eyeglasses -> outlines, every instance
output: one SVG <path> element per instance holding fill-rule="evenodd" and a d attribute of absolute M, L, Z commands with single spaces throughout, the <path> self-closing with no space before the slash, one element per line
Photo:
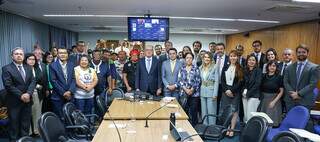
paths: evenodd
<path fill-rule="evenodd" d="M 254 47 L 260 47 L 260 45 L 256 44 L 254 45 L 252 46 Z"/>
<path fill-rule="evenodd" d="M 286 56 L 290 56 L 292 54 L 288 53 L 283 54 Z"/>

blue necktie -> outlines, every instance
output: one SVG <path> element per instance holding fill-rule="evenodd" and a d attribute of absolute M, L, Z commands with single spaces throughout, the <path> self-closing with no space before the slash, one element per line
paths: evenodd
<path fill-rule="evenodd" d="M 149 59 L 151 58 L 147 59 L 147 70 L 149 74 L 151 67 L 151 59 Z"/>
<path fill-rule="evenodd" d="M 297 87 L 300 80 L 301 72 L 303 63 L 298 63 L 298 68 L 296 73 L 297 77 L 296 75 L 297 81 Z"/>

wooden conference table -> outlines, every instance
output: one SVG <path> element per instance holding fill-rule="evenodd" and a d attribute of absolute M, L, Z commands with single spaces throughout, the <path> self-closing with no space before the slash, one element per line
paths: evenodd
<path fill-rule="evenodd" d="M 175 142 L 174 138 L 171 135 L 169 129 L 169 120 L 149 120 L 148 123 L 149 127 L 145 128 L 145 120 L 137 120 L 133 121 L 129 120 L 114 121 L 118 127 L 121 136 L 122 142 Z M 93 142 L 120 142 L 116 129 L 111 121 L 104 120 L 100 125 L 92 141 Z M 197 134 L 195 130 L 187 120 L 176 120 L 176 126 L 179 132 L 182 131 L 186 132 L 190 135 Z M 192 139 L 185 140 L 185 142 L 189 141 L 198 142 L 202 142 L 202 140 L 198 135 L 192 137 Z"/>
<path fill-rule="evenodd" d="M 115 99 L 112 103 L 109 108 L 109 113 L 114 120 L 127 120 L 132 119 L 141 120 L 145 120 L 148 115 L 153 111 L 161 107 L 161 106 L 165 104 L 164 102 L 154 101 L 148 101 L 132 102 L 124 100 Z M 175 99 L 171 103 L 156 112 L 149 117 L 149 120 L 168 120 L 170 116 L 170 113 L 175 113 L 176 115 L 176 119 L 179 120 L 187 120 L 188 118 L 187 114 L 184 111 L 180 105 Z M 110 119 L 109 115 L 105 114 L 104 117 L 105 121 Z"/>
<path fill-rule="evenodd" d="M 169 121 L 170 113 L 176 113 L 176 127 L 179 132 L 187 133 L 188 136 L 192 135 L 197 134 L 195 130 L 188 121 L 188 117 L 182 108 L 176 100 L 174 100 L 169 104 L 156 112 L 149 117 L 148 124 L 149 127 L 145 127 L 146 118 L 150 113 L 159 108 L 165 104 L 163 101 L 154 101 L 132 102 L 124 100 L 114 99 L 109 109 L 109 113 L 112 117 L 116 124 L 119 130 L 121 136 L 122 142 L 174 142 L 175 140 L 171 135 L 169 128 Z M 98 129 L 92 141 L 95 142 L 102 142 L 106 141 L 111 142 L 118 142 L 120 141 L 115 127 L 110 119 L 109 115 L 106 113 L 103 120 Z M 197 135 L 185 141 L 203 142 L 202 141 L 201 137 Z"/>

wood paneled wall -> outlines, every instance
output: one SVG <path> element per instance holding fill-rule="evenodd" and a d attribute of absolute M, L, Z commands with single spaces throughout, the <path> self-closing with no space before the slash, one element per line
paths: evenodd
<path fill-rule="evenodd" d="M 228 35 L 226 37 L 226 46 L 227 46 L 226 50 L 229 51 L 235 49 L 236 45 L 239 44 L 243 45 L 245 48 L 245 53 L 243 53 L 247 55 L 253 51 L 252 46 L 252 42 L 257 39 L 262 41 L 263 44 L 262 49 L 264 51 L 271 47 L 276 49 L 280 60 L 282 57 L 282 51 L 286 48 L 290 48 L 294 50 L 300 43 L 304 43 L 310 47 L 310 51 L 309 60 L 315 63 L 320 64 L 320 30 L 319 21 L 311 21 L 309 22 L 299 23 L 281 26 L 249 32 L 249 36 L 245 37 L 243 33 Z"/>

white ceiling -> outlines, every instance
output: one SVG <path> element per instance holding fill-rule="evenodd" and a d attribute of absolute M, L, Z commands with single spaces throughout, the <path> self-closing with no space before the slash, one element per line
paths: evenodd
<path fill-rule="evenodd" d="M 312 3 L 299 3 L 288 0 L 4 0 L 5 2 L 1 7 L 1 9 L 21 15 L 46 23 L 74 31 L 81 32 L 127 32 L 127 19 L 123 17 L 48 17 L 42 16 L 47 14 L 66 15 L 84 15 L 88 14 L 93 15 L 139 15 L 143 16 L 148 11 L 155 16 L 193 17 L 216 18 L 226 18 L 242 19 L 265 20 L 278 21 L 281 23 L 266 23 L 254 22 L 232 21 L 201 20 L 183 19 L 170 19 L 170 33 L 177 33 L 227 34 L 236 33 L 281 25 L 285 24 L 311 20 L 319 18 L 318 14 L 320 11 L 320 4 Z M 216 30 L 214 29 L 236 29 L 239 31 L 234 31 Z M 106 29 L 94 30 L 94 27 L 107 27 Z M 271 8 L 271 11 L 265 10 Z"/>

